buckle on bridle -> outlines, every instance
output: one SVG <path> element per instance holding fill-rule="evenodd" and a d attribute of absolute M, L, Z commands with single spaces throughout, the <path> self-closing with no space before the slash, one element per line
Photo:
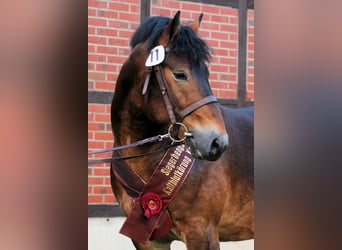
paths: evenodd
<path fill-rule="evenodd" d="M 168 135 L 170 139 L 174 142 L 183 142 L 186 138 L 187 137 L 192 137 L 192 134 L 188 132 L 188 130 L 184 123 L 177 122 L 172 124 L 171 124 L 168 129 Z M 183 137 L 179 139 L 174 136 L 173 134 L 178 134 L 179 129 L 181 126 L 184 130 Z"/>

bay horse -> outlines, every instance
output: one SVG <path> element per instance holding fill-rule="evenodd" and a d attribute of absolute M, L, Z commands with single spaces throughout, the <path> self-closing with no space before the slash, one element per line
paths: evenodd
<path fill-rule="evenodd" d="M 179 121 L 186 127 L 188 136 L 184 137 L 182 129 L 176 131 L 177 138 L 185 138 L 184 143 L 190 147 L 191 153 L 199 163 L 190 172 L 182 187 L 167 208 L 172 220 L 172 229 L 164 236 L 156 240 L 151 240 L 144 244 L 134 241 L 133 243 L 137 249 L 170 249 L 170 245 L 173 240 L 182 240 L 190 250 L 219 249 L 219 241 L 238 241 L 254 238 L 254 188 L 253 184 L 254 144 L 254 108 L 230 109 L 213 101 L 209 101 L 185 114 Z M 180 11 L 173 18 L 161 16 L 150 17 L 140 25 L 131 40 L 132 52 L 123 65 L 118 78 L 111 108 L 111 119 L 115 145 L 119 146 L 129 144 L 157 134 L 166 132 L 170 125 L 170 106 L 165 103 L 158 85 L 158 80 L 155 72 L 148 73 L 145 63 L 153 47 L 162 46 L 166 49 L 165 58 L 161 65 L 172 107 L 174 113 L 183 110 L 202 99 L 213 95 L 208 80 L 209 73 L 206 64 L 210 59 L 210 50 L 206 43 L 197 34 L 203 16 L 185 25 L 180 24 Z M 142 179 L 147 182 L 164 153 L 159 151 L 165 143 L 158 141 L 137 147 L 124 149 L 119 153 L 123 156 L 140 155 L 144 156 L 125 160 L 126 164 Z M 115 196 L 126 216 L 132 211 L 134 203 L 116 176 L 111 172 L 111 184 Z M 149 152 L 155 153 L 143 155 Z"/>

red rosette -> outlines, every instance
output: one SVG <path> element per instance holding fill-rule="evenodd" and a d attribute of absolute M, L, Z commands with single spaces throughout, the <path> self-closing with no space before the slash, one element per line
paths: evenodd
<path fill-rule="evenodd" d="M 144 211 L 144 216 L 148 218 L 152 218 L 150 217 L 157 214 L 162 210 L 162 201 L 159 195 L 151 192 L 148 192 L 141 197 L 141 204 Z"/>

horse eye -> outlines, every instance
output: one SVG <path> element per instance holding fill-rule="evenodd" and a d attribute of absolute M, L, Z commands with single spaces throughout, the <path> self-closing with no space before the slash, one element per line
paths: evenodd
<path fill-rule="evenodd" d="M 176 71 L 178 72 L 173 72 L 173 75 L 176 80 L 181 81 L 186 81 L 188 78 L 186 72 L 182 71 Z"/>

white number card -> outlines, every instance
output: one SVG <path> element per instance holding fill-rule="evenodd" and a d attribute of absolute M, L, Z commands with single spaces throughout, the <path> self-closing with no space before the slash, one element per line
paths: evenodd
<path fill-rule="evenodd" d="M 165 53 L 164 48 L 162 45 L 160 45 L 155 47 L 151 50 L 150 54 L 145 63 L 145 66 L 149 67 L 157 65 L 163 62 L 163 61 L 165 57 Z"/>

